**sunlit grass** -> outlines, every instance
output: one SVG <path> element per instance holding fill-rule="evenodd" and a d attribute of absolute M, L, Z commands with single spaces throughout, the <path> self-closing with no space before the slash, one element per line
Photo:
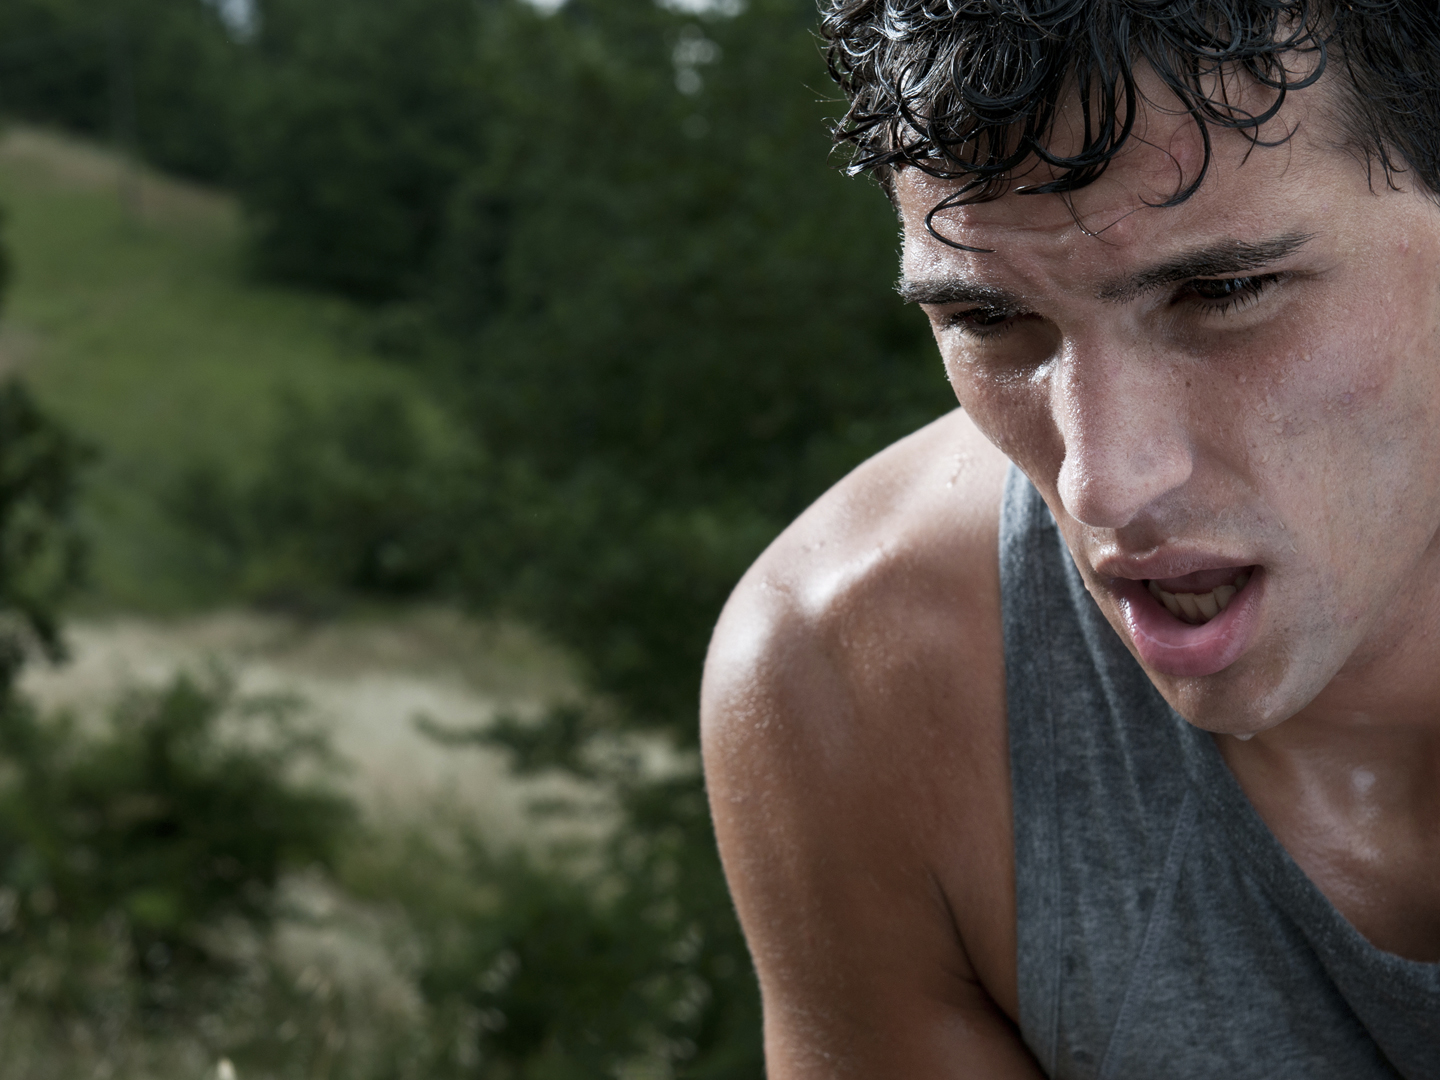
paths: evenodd
<path fill-rule="evenodd" d="M 246 274 L 240 216 L 232 199 L 146 172 L 125 175 L 115 158 L 100 148 L 50 133 L 14 126 L 0 139 L 0 204 L 4 207 L 14 276 L 0 338 L 0 370 L 19 368 L 48 408 L 92 442 L 100 453 L 84 505 L 95 542 L 91 606 L 164 612 L 220 602 L 188 564 L 187 547 L 162 508 L 177 471 L 200 459 L 243 473 L 265 442 L 282 391 L 320 399 L 360 385 L 407 384 L 405 373 L 368 355 L 344 333 L 354 314 L 339 301 L 257 283 Z"/>

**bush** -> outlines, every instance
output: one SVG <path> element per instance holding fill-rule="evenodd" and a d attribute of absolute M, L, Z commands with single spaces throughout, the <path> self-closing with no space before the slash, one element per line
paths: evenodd
<path fill-rule="evenodd" d="M 101 939 L 122 945 L 140 979 L 165 991 L 175 978 L 214 964 L 203 937 L 230 917 L 261 927 L 272 917 L 275 891 L 283 870 L 331 862 L 351 810 L 339 796 L 292 779 L 308 760 L 323 754 L 323 745 L 293 728 L 291 710 L 280 702 L 234 702 L 224 684 L 205 687 L 183 677 L 159 693 L 136 693 L 116 707 L 104 732 L 88 733 L 67 717 L 44 719 L 21 702 L 0 714 L 0 754 L 8 774 L 0 795 L 0 907 L 9 913 L 0 943 L 11 971 L 38 948 L 102 956 Z M 67 984 L 53 988 L 54 1004 L 85 1005 L 81 991 L 69 981 L 85 975 L 85 963 L 66 964 Z"/>
<path fill-rule="evenodd" d="M 347 596 L 367 595 L 394 600 L 437 595 L 453 580 L 471 515 L 466 511 L 482 489 L 481 464 L 464 446 L 429 422 L 412 399 L 383 390 L 350 394 L 323 408 L 287 397 L 278 428 L 255 474 L 244 481 L 201 462 L 183 474 L 169 497 L 171 512 L 208 556 L 209 567 L 227 591 L 272 607 L 311 612 L 326 611 Z"/>
<path fill-rule="evenodd" d="M 752 1079 L 763 1074 L 758 1047 L 759 1014 L 753 984 L 721 881 L 692 873 L 704 858 L 708 816 L 692 784 L 683 784 L 667 793 L 681 802 L 688 829 L 674 829 L 675 806 L 667 807 L 668 834 L 656 844 L 629 830 L 616 835 L 598 861 L 592 854 L 557 863 L 521 853 L 496 854 L 462 821 L 369 849 L 349 868 L 347 877 L 360 894 L 407 910 L 421 945 L 417 978 L 429 1008 L 431 1052 L 424 1072 L 433 1077 L 481 1077 L 487 1080 L 582 1080 L 602 1076 Z M 706 874 L 719 873 L 711 859 Z"/>
<path fill-rule="evenodd" d="M 6 707 L 27 646 L 36 643 L 55 656 L 61 652 L 57 611 L 58 604 L 79 581 L 83 570 L 85 545 L 74 515 L 79 472 L 89 456 L 86 446 L 40 411 L 30 393 L 16 380 L 0 383 L 0 710 Z"/>
<path fill-rule="evenodd" d="M 73 517 L 77 481 L 88 451 L 40 410 L 21 383 L 0 384 L 0 1033 L 7 1076 L 53 1076 L 63 1060 L 74 1060 L 77 1074 L 114 1069 L 118 1056 L 158 1061 L 135 1036 L 161 1022 L 192 1024 L 227 1015 L 210 1040 L 255 1041 L 243 1024 L 245 1010 L 264 1012 L 286 996 L 269 990 L 272 965 L 245 960 L 279 911 L 282 882 L 298 868 L 331 863 L 352 822 L 349 803 L 318 782 L 327 760 L 322 742 L 297 728 L 291 703 L 236 700 L 222 681 L 203 684 L 182 678 L 164 690 L 130 695 L 99 728 L 65 716 L 44 717 L 15 688 L 20 668 L 36 645 L 57 659 L 63 653 L 57 606 L 79 579 L 84 544 Z"/>

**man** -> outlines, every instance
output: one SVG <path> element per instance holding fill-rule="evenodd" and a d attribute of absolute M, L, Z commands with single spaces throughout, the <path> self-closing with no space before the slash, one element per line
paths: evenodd
<path fill-rule="evenodd" d="M 704 686 L 703 746 L 718 838 L 761 981 L 770 1078 L 1440 1078 L 1440 253 L 1440 10 L 1432 3 L 827 0 L 830 61 L 853 105 L 842 132 L 891 193 L 904 225 L 902 294 L 926 311 L 962 409 L 879 454 L 821 499 L 770 548 L 738 587 L 714 635 Z"/>

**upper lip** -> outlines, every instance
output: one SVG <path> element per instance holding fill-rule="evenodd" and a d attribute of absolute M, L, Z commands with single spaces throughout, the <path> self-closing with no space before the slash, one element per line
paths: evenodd
<path fill-rule="evenodd" d="M 1107 555 L 1092 563 L 1097 574 L 1114 579 L 1147 580 L 1167 580 L 1206 570 L 1233 569 L 1239 570 L 1256 564 L 1254 560 L 1205 552 L 1161 551 L 1142 556 L 1118 554 Z"/>

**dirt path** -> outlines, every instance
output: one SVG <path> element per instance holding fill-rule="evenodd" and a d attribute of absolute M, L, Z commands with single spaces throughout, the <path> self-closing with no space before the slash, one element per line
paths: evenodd
<path fill-rule="evenodd" d="M 446 611 L 429 611 L 317 625 L 282 617 L 232 611 L 174 621 L 121 617 L 73 623 L 68 635 L 74 658 L 61 668 L 34 665 L 25 675 L 24 688 L 45 706 L 71 709 L 83 716 L 101 716 L 128 687 L 161 685 L 183 671 L 203 676 L 217 667 L 231 675 L 242 693 L 293 693 L 307 701 L 311 716 L 328 730 L 349 772 L 355 793 L 372 812 L 407 814 L 448 799 L 474 812 L 492 838 L 503 843 L 552 835 L 553 825 L 539 831 L 524 810 L 536 798 L 591 798 L 582 788 L 556 779 L 520 781 L 508 774 L 503 757 L 492 750 L 442 747 L 416 730 L 415 719 L 423 715 L 448 726 L 480 725 L 502 710 L 532 711 L 575 692 L 562 660 L 517 630 L 476 625 Z"/>

